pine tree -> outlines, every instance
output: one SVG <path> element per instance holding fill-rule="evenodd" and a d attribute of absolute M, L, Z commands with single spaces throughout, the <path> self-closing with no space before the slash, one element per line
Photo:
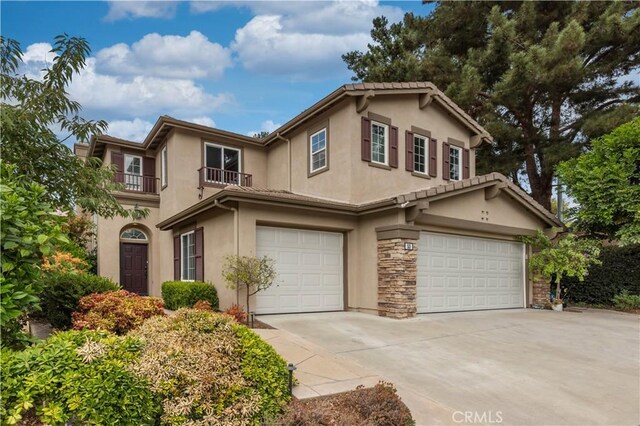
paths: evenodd
<path fill-rule="evenodd" d="M 355 75 L 354 80 L 373 81 L 431 81 L 485 126 L 496 142 L 478 151 L 478 172 L 499 171 L 511 177 L 514 182 L 530 190 L 533 198 L 549 209 L 555 165 L 579 154 L 584 145 L 634 117 L 640 112 L 640 91 L 637 72 L 640 65 L 640 10 L 637 2 L 614 2 L 439 2 L 432 14 L 423 17 L 407 13 L 402 22 L 390 25 L 384 17 L 375 18 L 371 33 L 374 41 L 365 52 L 350 52 L 342 57 Z M 527 177 L 529 189 L 521 179 Z M 623 78 L 634 73 L 636 78 Z"/>

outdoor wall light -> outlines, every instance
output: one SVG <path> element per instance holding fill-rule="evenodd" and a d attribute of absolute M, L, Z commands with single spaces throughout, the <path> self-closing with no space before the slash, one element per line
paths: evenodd
<path fill-rule="evenodd" d="M 289 387 L 289 395 L 292 395 L 293 381 L 293 370 L 294 372 L 297 368 L 293 363 L 289 363 L 287 366 L 287 369 L 289 373 L 289 383 L 288 381 Z"/>

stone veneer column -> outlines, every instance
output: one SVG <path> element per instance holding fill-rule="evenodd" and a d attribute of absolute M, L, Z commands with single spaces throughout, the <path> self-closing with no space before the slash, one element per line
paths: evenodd
<path fill-rule="evenodd" d="M 532 284 L 532 301 L 531 301 L 533 305 L 544 305 L 550 303 L 549 297 L 550 283 L 542 279 L 533 279 Z"/>
<path fill-rule="evenodd" d="M 378 239 L 377 243 L 378 299 L 378 315 L 397 319 L 413 317 L 416 313 L 417 242 L 419 238 L 419 230 L 413 226 L 403 225 L 395 225 L 376 228 Z"/>

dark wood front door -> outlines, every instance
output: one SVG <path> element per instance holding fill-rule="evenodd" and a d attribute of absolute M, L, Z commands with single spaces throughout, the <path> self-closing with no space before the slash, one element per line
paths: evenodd
<path fill-rule="evenodd" d="M 122 243 L 120 250 L 120 283 L 123 289 L 132 292 L 142 295 L 148 295 L 147 275 L 148 259 L 148 244 Z"/>

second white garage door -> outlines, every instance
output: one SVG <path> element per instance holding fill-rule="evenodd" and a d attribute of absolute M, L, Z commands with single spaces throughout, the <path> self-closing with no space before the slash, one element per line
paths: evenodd
<path fill-rule="evenodd" d="M 524 307 L 524 247 L 522 243 L 433 233 L 422 232 L 418 246 L 417 295 L 417 313 L 513 308 Z"/>
<path fill-rule="evenodd" d="M 256 256 L 269 256 L 275 260 L 278 273 L 277 282 L 268 289 L 258 293 L 256 297 L 256 314 L 331 311 L 343 310 L 344 293 L 343 288 L 343 235 L 339 233 L 270 227 L 257 227 L 256 234 Z"/>

